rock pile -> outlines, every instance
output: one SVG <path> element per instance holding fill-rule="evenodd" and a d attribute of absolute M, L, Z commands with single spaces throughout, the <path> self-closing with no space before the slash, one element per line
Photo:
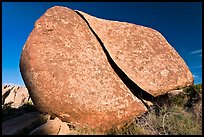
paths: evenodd
<path fill-rule="evenodd" d="M 46 13 L 37 20 L 34 28 L 27 40 L 23 48 L 20 61 L 20 68 L 23 79 L 34 103 L 40 111 L 48 113 L 53 116 L 57 116 L 63 121 L 69 122 L 76 126 L 84 128 L 86 127 L 95 129 L 101 132 L 104 132 L 114 127 L 119 127 L 148 110 L 145 106 L 145 100 L 137 93 L 143 93 L 149 97 L 153 97 L 164 94 L 168 91 L 193 84 L 193 79 L 192 75 L 184 61 L 159 32 L 149 28 L 129 23 L 104 20 L 89 15 L 80 11 L 75 11 L 64 7 L 56 6 L 47 10 Z"/>

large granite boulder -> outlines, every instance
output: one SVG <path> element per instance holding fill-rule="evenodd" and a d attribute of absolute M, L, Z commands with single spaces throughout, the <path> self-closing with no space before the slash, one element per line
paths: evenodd
<path fill-rule="evenodd" d="M 142 114 L 147 110 L 142 101 L 132 94 L 132 93 L 119 77 L 109 62 L 110 59 L 107 55 L 95 36 L 89 28 L 86 22 L 73 10 L 63 7 L 56 6 L 47 10 L 45 14 L 43 15 L 36 21 L 35 26 L 27 40 L 23 48 L 20 61 L 20 68 L 23 80 L 28 90 L 32 100 L 39 110 L 54 116 L 58 116 L 63 121 L 69 122 L 75 126 L 86 128 L 93 128 L 103 133 L 113 127 L 118 127 L 138 116 Z"/>
<path fill-rule="evenodd" d="M 97 18 L 87 14 L 81 11 L 76 11 L 83 16 L 93 30 L 98 36 L 100 38 L 111 57 L 116 63 L 120 69 L 122 69 L 128 77 L 132 80 L 141 88 L 152 95 L 156 97 L 156 96 L 164 94 L 169 91 L 180 88 L 192 85 L 194 81 L 193 76 L 188 67 L 184 61 L 179 55 L 176 51 L 159 32 L 153 29 L 146 27 L 125 22 L 111 21 Z"/>
<path fill-rule="evenodd" d="M 93 128 L 98 130 L 104 132 L 113 127 L 118 127 L 138 116 L 144 113 L 147 109 L 144 105 L 148 106 L 148 101 L 143 100 L 138 94 L 142 92 L 150 97 L 155 97 L 176 89 L 191 85 L 193 84 L 193 77 L 184 61 L 176 51 L 158 31 L 146 27 L 124 22 L 111 21 L 100 19 L 79 11 L 75 11 L 64 7 L 56 6 L 47 10 L 46 13 L 37 20 L 34 28 L 24 45 L 20 61 L 20 68 L 23 79 L 34 103 L 40 111 L 48 113 L 74 125 L 85 128 Z"/>

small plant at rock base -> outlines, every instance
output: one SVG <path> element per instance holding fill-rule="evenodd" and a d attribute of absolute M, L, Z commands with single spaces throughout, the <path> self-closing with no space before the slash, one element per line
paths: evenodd
<path fill-rule="evenodd" d="M 32 112 L 37 111 L 37 109 L 31 102 L 27 102 L 25 103 L 21 106 L 18 108 L 23 110 L 27 113 L 28 112 Z"/>
<path fill-rule="evenodd" d="M 2 122 L 9 119 L 25 114 L 25 113 L 37 111 L 36 107 L 30 102 L 27 102 L 17 108 L 12 107 L 12 103 L 14 102 L 11 102 L 4 104 L 2 108 L 2 112 L 3 116 L 2 118 Z"/>
<path fill-rule="evenodd" d="M 180 106 L 183 107 L 185 103 L 188 99 L 185 92 L 183 92 L 179 93 L 179 94 L 175 96 L 171 99 L 174 105 Z"/>
<path fill-rule="evenodd" d="M 146 131 L 138 124 L 137 124 L 135 120 L 129 123 L 126 123 L 125 125 L 120 128 L 112 128 L 110 131 L 109 130 L 107 134 L 110 135 L 145 135 L 146 133 Z"/>

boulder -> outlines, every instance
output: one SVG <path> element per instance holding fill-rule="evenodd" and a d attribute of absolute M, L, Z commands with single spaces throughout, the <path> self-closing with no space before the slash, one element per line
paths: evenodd
<path fill-rule="evenodd" d="M 180 89 L 176 90 L 172 90 L 168 92 L 168 95 L 172 97 L 173 97 L 183 92 L 183 89 Z"/>
<path fill-rule="evenodd" d="M 105 53 L 103 48 L 100 44 L 95 36 L 89 28 L 86 22 L 74 11 L 68 8 L 56 6 L 49 9 L 35 22 L 35 26 L 28 38 L 23 48 L 20 60 L 20 69 L 22 77 L 31 97 L 32 101 L 39 110 L 48 114 L 59 117 L 62 121 L 69 122 L 75 126 L 86 128 L 91 128 L 96 129 L 101 132 L 104 132 L 113 127 L 119 127 L 147 111 L 147 109 L 142 102 L 135 96 L 133 94 L 123 82 L 118 75 L 110 62 L 110 57 Z"/>
<path fill-rule="evenodd" d="M 38 127 L 29 133 L 29 135 L 57 135 L 59 133 L 61 124 L 63 122 L 57 117 L 53 120 L 49 120 L 44 124 Z"/>
<path fill-rule="evenodd" d="M 168 42 L 161 33 L 151 28 L 146 27 L 130 23 L 124 22 L 113 21 L 97 18 L 93 16 L 87 14 L 81 11 L 76 11 L 83 16 L 95 33 L 96 33 L 103 43 L 106 49 L 109 53 L 111 57 L 122 71 L 133 81 L 141 88 L 155 97 L 166 93 L 169 91 L 180 88 L 192 85 L 194 81 L 193 76 L 185 62 L 177 52 Z"/>
<path fill-rule="evenodd" d="M 71 133 L 69 128 L 66 122 L 62 122 L 60 128 L 58 135 L 69 135 Z"/>

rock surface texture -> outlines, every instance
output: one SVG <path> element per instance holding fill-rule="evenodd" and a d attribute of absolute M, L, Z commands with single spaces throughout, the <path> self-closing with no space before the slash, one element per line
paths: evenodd
<path fill-rule="evenodd" d="M 84 21 L 76 12 L 70 9 L 62 7 L 55 7 L 48 9 L 45 14 L 36 21 L 34 30 L 31 33 L 24 46 L 21 57 L 20 64 L 21 74 L 31 96 L 33 102 L 39 110 L 57 116 L 64 121 L 69 122 L 76 126 L 92 128 L 97 129 L 101 131 L 105 131 L 115 126 L 119 126 L 131 120 L 136 116 L 139 116 L 147 110 L 141 101 L 130 92 L 130 91 L 115 72 L 109 63 L 105 54 L 101 46 Z"/>
<path fill-rule="evenodd" d="M 157 96 L 165 93 L 171 90 L 183 87 L 192 85 L 194 81 L 192 74 L 184 61 L 175 50 L 159 32 L 153 29 L 142 26 L 124 22 L 112 21 L 97 18 L 80 11 L 77 11 L 83 15 L 97 35 L 99 36 L 110 55 L 116 63 L 125 73 L 129 78 L 135 82 L 138 86 L 152 95 L 156 97 Z"/>
<path fill-rule="evenodd" d="M 76 11 L 64 7 L 56 6 L 47 10 L 45 14 L 36 21 L 35 26 L 24 46 L 20 61 L 20 68 L 23 79 L 34 103 L 40 111 L 45 112 L 58 117 L 63 121 L 69 122 L 74 125 L 84 128 L 93 128 L 103 133 L 113 127 L 118 127 L 138 116 L 142 114 L 147 110 L 142 101 L 135 96 L 131 91 L 129 87 L 124 84 L 124 77 L 127 75 L 136 84 L 141 88 L 154 96 L 158 96 L 178 87 L 182 87 L 193 84 L 193 78 L 191 73 L 185 63 L 178 54 L 167 42 L 162 35 L 152 29 L 128 23 L 109 21 L 96 18 L 82 12 Z"/>

